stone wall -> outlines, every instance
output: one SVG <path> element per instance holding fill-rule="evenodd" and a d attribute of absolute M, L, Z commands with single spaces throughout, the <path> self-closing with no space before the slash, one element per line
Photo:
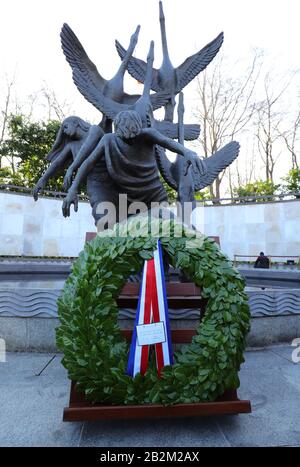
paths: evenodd
<path fill-rule="evenodd" d="M 55 329 L 59 324 L 57 313 L 57 299 L 60 294 L 63 283 L 59 284 L 54 282 L 34 283 L 23 281 L 23 283 L 0 283 L 0 339 L 4 340 L 8 351 L 45 351 L 49 352 L 56 351 L 55 336 Z M 285 342 L 291 343 L 293 339 L 300 337 L 300 290 L 293 290 L 284 289 L 271 291 L 248 291 L 251 318 L 251 330 L 247 338 L 247 346 L 262 346 Z M 199 324 L 199 309 L 189 309 L 175 310 L 169 309 L 169 313 L 172 329 L 194 329 Z M 122 329 L 132 329 L 135 316 L 135 309 L 119 309 L 119 324 Z"/>
<path fill-rule="evenodd" d="M 42 197 L 36 202 L 28 195 L 6 193 L 0 192 L 0 255 L 51 256 L 76 256 L 82 250 L 86 231 L 95 231 L 95 227 L 91 213 L 91 209 L 89 203 L 85 202 L 81 202 L 77 213 L 73 212 L 71 216 L 67 219 L 63 217 L 61 212 L 62 200 Z"/>
<path fill-rule="evenodd" d="M 291 201 L 268 203 L 241 205 L 235 205 L 204 208 L 204 234 L 211 236 L 215 235 L 220 237 L 221 248 L 232 260 L 234 254 L 249 255 L 257 255 L 260 251 L 264 251 L 268 255 L 300 255 L 300 200 Z"/>
<path fill-rule="evenodd" d="M 64 219 L 61 213 L 62 200 L 41 197 L 37 203 L 28 195 L 17 194 L 0 192 L 0 255 L 51 256 L 77 256 L 83 247 L 86 231 L 95 231 L 90 205 L 86 202 L 79 203 L 78 214 L 72 211 L 71 218 Z M 231 259 L 235 254 L 256 255 L 262 250 L 269 255 L 300 255 L 300 200 L 261 204 L 205 207 L 200 215 L 204 233 L 210 236 L 220 236 L 221 248 Z"/>

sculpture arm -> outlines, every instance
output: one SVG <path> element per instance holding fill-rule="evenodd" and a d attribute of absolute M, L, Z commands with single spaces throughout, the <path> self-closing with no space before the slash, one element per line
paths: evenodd
<path fill-rule="evenodd" d="M 104 133 L 101 127 L 97 125 L 92 125 L 89 130 L 86 138 L 80 149 L 75 157 L 73 162 L 68 169 L 66 174 L 64 178 L 64 189 L 67 191 L 70 186 L 72 182 L 72 178 L 73 174 L 81 165 L 92 153 L 100 141 Z"/>
<path fill-rule="evenodd" d="M 78 198 L 77 194 L 81 184 L 86 178 L 89 173 L 93 168 L 97 162 L 104 154 L 104 146 L 101 141 L 100 142 L 93 151 L 90 155 L 82 164 L 78 170 L 77 174 L 70 188 L 66 197 L 63 202 L 62 210 L 64 217 L 70 216 L 70 208 L 73 203 L 75 213 L 78 209 Z"/>
<path fill-rule="evenodd" d="M 68 158 L 68 157 L 72 156 L 71 149 L 69 145 L 66 145 L 58 156 L 51 163 L 40 179 L 38 181 L 33 190 L 33 196 L 36 202 L 38 198 L 38 193 L 44 188 L 49 179 L 61 169 L 63 168 L 65 163 Z"/>
<path fill-rule="evenodd" d="M 187 155 L 190 151 L 182 145 L 172 139 L 165 136 L 157 130 L 153 128 L 146 128 L 148 129 L 143 129 L 141 133 L 148 141 L 154 144 L 157 144 L 175 153 L 177 153 L 183 156 Z"/>
<path fill-rule="evenodd" d="M 192 165 L 195 172 L 199 172 L 204 175 L 206 171 L 206 166 L 204 161 L 194 152 L 185 147 L 181 144 L 161 134 L 160 132 L 153 128 L 150 128 L 142 130 L 141 135 L 148 139 L 151 143 L 159 145 L 175 153 L 185 157 L 186 166 L 184 171 L 186 175 L 189 166 Z"/>

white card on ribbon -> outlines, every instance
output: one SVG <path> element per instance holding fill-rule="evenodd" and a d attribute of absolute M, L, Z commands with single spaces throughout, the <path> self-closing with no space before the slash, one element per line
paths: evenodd
<path fill-rule="evenodd" d="M 159 343 L 162 343 L 166 341 L 165 327 L 163 322 L 158 322 L 156 323 L 140 325 L 136 326 L 137 332 L 137 338 L 139 346 L 147 345 L 151 345 Z"/>

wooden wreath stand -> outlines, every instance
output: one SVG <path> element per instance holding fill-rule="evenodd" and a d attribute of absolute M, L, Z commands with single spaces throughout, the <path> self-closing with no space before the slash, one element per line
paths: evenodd
<path fill-rule="evenodd" d="M 76 391 L 76 384 L 72 381 L 71 386 L 69 406 L 64 409 L 63 421 L 91 421 L 107 419 L 134 419 L 157 418 L 184 417 L 193 417 L 230 414 L 251 413 L 251 405 L 249 400 L 240 400 L 238 399 L 236 390 L 225 391 L 224 395 L 213 402 L 186 404 L 181 404 L 169 406 L 165 406 L 157 404 L 151 405 L 134 405 L 130 406 L 126 405 L 119 406 L 107 405 L 94 405 L 86 401 L 83 394 Z M 166 284 L 169 308 L 177 309 L 186 308 L 200 308 L 200 319 L 202 319 L 205 312 L 205 301 L 201 296 L 201 290 L 192 283 L 187 283 L 171 282 Z M 136 283 L 127 283 L 123 289 L 117 302 L 120 308 L 137 308 L 137 303 L 140 284 Z M 178 344 L 189 343 L 196 332 L 194 329 L 178 329 L 172 331 L 172 342 Z M 123 330 L 124 335 L 127 340 L 131 340 L 132 330 Z"/>

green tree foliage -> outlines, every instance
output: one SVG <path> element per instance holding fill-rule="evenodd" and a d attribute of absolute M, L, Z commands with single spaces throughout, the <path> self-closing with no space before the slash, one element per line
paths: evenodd
<path fill-rule="evenodd" d="M 211 200 L 213 198 L 210 192 L 209 188 L 205 188 L 204 190 L 199 191 L 195 193 L 195 199 L 198 201 L 202 201 Z"/>
<path fill-rule="evenodd" d="M 169 203 L 173 203 L 177 201 L 177 192 L 168 185 L 163 178 L 164 177 L 160 177 L 168 196 L 168 201 Z M 195 193 L 195 199 L 198 201 L 204 201 L 212 199 L 212 196 L 208 188 L 204 189 L 206 190 L 199 191 Z"/>
<path fill-rule="evenodd" d="M 17 172 L 13 172 L 11 168 L 12 167 L 4 167 L 0 168 L 0 184 L 4 184 L 6 185 L 8 184 L 18 186 L 23 186 L 23 181 L 21 175 Z"/>
<path fill-rule="evenodd" d="M 171 203 L 176 202 L 177 198 L 177 192 L 169 186 L 165 180 L 164 180 L 162 176 L 160 176 L 161 181 L 167 193 L 168 197 L 168 202 Z"/>
<path fill-rule="evenodd" d="M 284 182 L 283 186 L 283 190 L 288 193 L 300 193 L 300 169 L 291 169 L 286 177 L 282 178 L 283 182 Z M 300 194 L 295 197 L 300 198 Z"/>
<path fill-rule="evenodd" d="M 33 122 L 21 115 L 15 115 L 10 118 L 8 126 L 8 137 L 1 146 L 0 151 L 0 155 L 12 160 L 17 161 L 10 169 L 4 168 L 4 173 L 0 173 L 0 177 L 1 183 L 7 183 L 32 188 L 49 165 L 45 158 L 54 143 L 56 135 L 60 125 L 58 121 L 51 120 L 46 122 Z M 49 181 L 48 190 L 58 191 L 62 191 L 62 176 Z"/>
<path fill-rule="evenodd" d="M 275 184 L 270 180 L 265 181 L 259 180 L 252 183 L 249 183 L 243 186 L 239 186 L 233 190 L 234 196 L 239 197 L 247 197 L 247 199 L 238 201 L 241 203 L 258 202 L 267 202 L 273 200 L 272 195 L 275 195 L 281 184 Z M 264 198 L 263 195 L 270 196 L 272 198 Z M 257 199 L 255 198 L 262 195 L 262 198 Z"/>

